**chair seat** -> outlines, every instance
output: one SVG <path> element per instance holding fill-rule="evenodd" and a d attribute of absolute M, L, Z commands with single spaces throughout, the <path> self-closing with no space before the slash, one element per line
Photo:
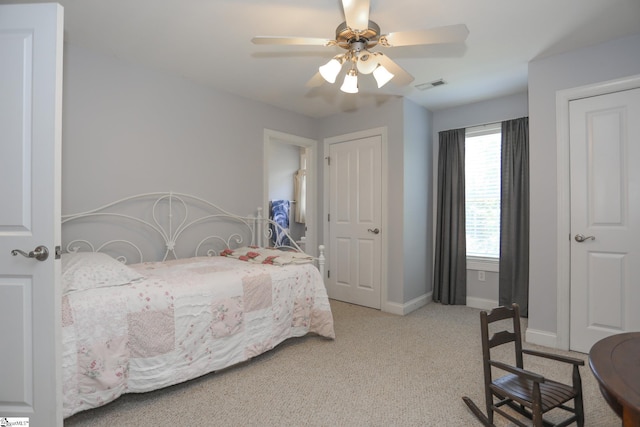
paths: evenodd
<path fill-rule="evenodd" d="M 495 308 L 489 312 L 481 311 L 480 316 L 481 323 L 482 355 L 484 376 L 486 415 L 466 396 L 462 398 L 476 417 L 487 427 L 494 426 L 494 415 L 497 414 L 520 426 L 527 426 L 510 411 L 505 411 L 503 405 L 532 421 L 534 427 L 540 427 L 552 425 L 550 421 L 544 419 L 544 414 L 556 408 L 571 414 L 554 426 L 567 426 L 575 422 L 578 427 L 584 427 L 584 407 L 582 395 L 582 386 L 579 367 L 584 365 L 584 361 L 580 359 L 532 350 L 523 350 L 519 308 L 515 303 L 509 307 L 503 306 Z M 547 379 L 542 375 L 524 369 L 523 354 L 554 360 L 572 368 L 571 385 Z M 514 358 L 507 363 L 505 353 L 498 354 L 501 358 L 491 359 L 491 350 L 500 346 L 506 350 L 512 347 Z M 497 323 L 491 326 L 494 332 L 490 337 L 489 324 L 506 320 L 511 321 L 501 325 Z M 494 379 L 494 373 L 505 373 L 505 375 Z M 572 399 L 574 404 L 565 405 Z M 561 414 L 565 412 L 555 411 Z"/>
<path fill-rule="evenodd" d="M 533 389 L 533 381 L 525 379 L 512 374 L 509 374 L 494 380 L 490 386 L 493 391 L 504 398 L 508 397 L 520 400 L 527 403 L 529 407 L 532 401 Z M 542 411 L 543 413 L 575 398 L 577 394 L 570 386 L 547 379 L 545 382 L 540 384 L 540 390 L 542 401 Z"/>

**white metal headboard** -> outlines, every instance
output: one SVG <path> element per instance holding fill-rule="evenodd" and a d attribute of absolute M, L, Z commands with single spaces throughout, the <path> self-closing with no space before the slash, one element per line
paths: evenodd
<path fill-rule="evenodd" d="M 208 201 L 193 195 L 169 192 L 156 192 L 130 196 L 89 211 L 62 216 L 63 232 L 63 252 L 75 252 L 80 250 L 96 252 L 107 252 L 123 263 L 133 262 L 154 261 L 181 258 L 177 252 L 178 244 L 183 240 L 191 249 L 181 257 L 218 255 L 222 250 L 245 246 L 265 246 L 274 231 L 286 233 L 278 224 L 262 216 L 262 208 L 257 208 L 256 216 L 241 216 L 233 214 Z M 321 274 L 324 268 L 324 247 L 320 246 L 318 261 Z M 292 238 L 287 248 L 303 252 Z M 147 256 L 150 246 L 156 255 Z M 157 253 L 159 245 L 162 253 Z"/>

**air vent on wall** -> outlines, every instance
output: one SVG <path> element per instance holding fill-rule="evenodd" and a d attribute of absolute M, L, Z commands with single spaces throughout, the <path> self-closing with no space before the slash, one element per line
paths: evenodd
<path fill-rule="evenodd" d="M 422 91 L 430 89 L 445 84 L 445 82 L 442 78 L 437 80 L 433 81 L 432 82 L 415 85 L 415 88 Z"/>

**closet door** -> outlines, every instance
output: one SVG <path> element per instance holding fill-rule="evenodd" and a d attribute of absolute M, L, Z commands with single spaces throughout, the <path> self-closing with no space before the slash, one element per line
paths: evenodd
<path fill-rule="evenodd" d="M 330 297 L 339 300 L 378 309 L 381 309 L 382 219 L 382 207 L 381 203 L 382 187 L 381 158 L 382 144 L 380 135 L 362 137 L 331 144 L 329 151 L 329 241 L 329 276 L 327 280 L 327 290 Z"/>
<path fill-rule="evenodd" d="M 570 349 L 587 353 L 596 341 L 614 334 L 640 330 L 640 282 L 640 196 L 640 121 L 640 88 L 570 101 L 571 204 L 571 286 Z"/>

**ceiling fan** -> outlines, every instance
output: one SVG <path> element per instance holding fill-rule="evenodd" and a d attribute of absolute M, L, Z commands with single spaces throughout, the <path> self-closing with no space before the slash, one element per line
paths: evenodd
<path fill-rule="evenodd" d="M 345 63 L 349 64 L 341 90 L 348 93 L 358 93 L 358 74 L 373 74 L 379 89 L 392 79 L 399 85 L 407 85 L 415 79 L 411 75 L 382 52 L 369 50 L 377 46 L 394 47 L 449 43 L 460 43 L 465 41 L 469 32 L 465 24 L 453 25 L 429 29 L 389 33 L 382 35 L 378 24 L 369 20 L 370 0 L 341 0 L 346 20 L 336 28 L 335 39 L 300 37 L 257 36 L 252 39 L 253 44 L 328 46 L 337 46 L 347 51 L 335 56 L 327 63 L 319 68 L 319 74 L 328 82 L 333 84 Z M 318 81 L 314 78 L 310 82 Z"/>

